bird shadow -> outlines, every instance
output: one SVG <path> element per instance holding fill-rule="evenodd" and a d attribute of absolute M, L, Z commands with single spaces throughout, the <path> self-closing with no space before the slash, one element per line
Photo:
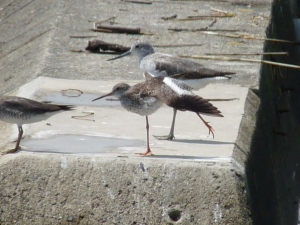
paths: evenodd
<path fill-rule="evenodd" d="M 153 154 L 155 155 L 147 155 L 142 157 L 149 158 L 159 158 L 164 159 L 166 158 L 171 159 L 169 158 L 178 159 L 195 159 L 202 160 L 217 161 L 226 159 L 230 159 L 232 157 L 228 157 L 212 156 L 208 157 L 202 156 L 196 156 L 180 155 L 157 155 Z"/>
<path fill-rule="evenodd" d="M 176 139 L 172 140 L 173 142 L 184 143 L 200 144 L 215 144 L 219 145 L 224 144 L 236 144 L 233 142 L 228 142 L 218 141 L 210 140 L 188 139 Z"/>

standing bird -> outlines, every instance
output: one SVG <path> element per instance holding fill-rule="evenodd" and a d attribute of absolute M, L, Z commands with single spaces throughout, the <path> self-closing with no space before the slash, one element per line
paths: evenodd
<path fill-rule="evenodd" d="M 0 99 L 0 120 L 10 123 L 15 123 L 18 127 L 18 137 L 17 142 L 15 148 L 4 153 L 4 154 L 16 152 L 18 150 L 19 146 L 23 133 L 22 124 L 28 124 L 38 122 L 47 119 L 53 115 L 61 111 L 66 111 L 70 110 L 75 107 L 71 105 L 61 105 L 49 104 L 40 102 L 25 98 L 14 96 L 5 96 Z"/>
<path fill-rule="evenodd" d="M 129 111 L 146 117 L 147 143 L 147 151 L 144 153 L 138 153 L 136 154 L 145 155 L 152 154 L 149 144 L 149 129 L 148 116 L 158 110 L 162 105 L 164 103 L 177 110 L 195 112 L 208 128 L 210 133 L 211 132 L 214 136 L 213 129 L 200 115 L 201 114 L 219 117 L 223 117 L 220 111 L 205 99 L 192 93 L 190 87 L 178 80 L 167 77 L 153 77 L 146 72 L 145 74 L 146 81 L 137 84 L 133 86 L 131 86 L 125 83 L 119 83 L 114 86 L 111 92 L 95 99 L 93 101 L 109 96 L 114 96 L 118 98 L 125 109 Z"/>
<path fill-rule="evenodd" d="M 128 55 L 133 54 L 137 56 L 139 61 L 139 66 L 142 73 L 148 72 L 151 76 L 156 77 L 160 76 L 165 77 L 169 77 L 174 78 L 180 80 L 186 84 L 194 89 L 198 89 L 203 88 L 208 85 L 212 81 L 218 79 L 230 79 L 227 75 L 231 75 L 236 73 L 228 72 L 222 72 L 205 68 L 204 66 L 191 60 L 181 58 L 166 54 L 160 53 L 156 53 L 154 49 L 150 43 L 144 42 L 139 42 L 132 45 L 131 49 L 117 57 L 107 60 L 109 61 L 124 57 Z M 173 118 L 171 127 L 169 135 L 165 136 L 154 136 L 157 138 L 163 140 L 171 140 L 175 139 L 174 134 L 175 120 L 177 111 L 174 107 Z"/>

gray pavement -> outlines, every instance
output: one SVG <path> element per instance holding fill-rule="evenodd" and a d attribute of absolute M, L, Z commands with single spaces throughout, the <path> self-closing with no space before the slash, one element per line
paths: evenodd
<path fill-rule="evenodd" d="M 39 99 L 54 97 L 46 93 L 59 93 L 61 89 L 76 88 L 92 95 L 85 98 L 74 113 L 81 115 L 83 111 L 93 111 L 95 115 L 87 118 L 95 121 L 69 119 L 73 115 L 63 113 L 49 120 L 26 127 L 23 149 L 15 154 L 0 156 L 1 177 L 0 190 L 0 224 L 193 224 L 250 224 L 243 173 L 243 157 L 231 159 L 238 134 L 239 125 L 243 115 L 248 115 L 248 111 L 243 112 L 248 87 L 258 87 L 260 64 L 227 61 L 195 60 L 209 68 L 238 73 L 228 82 L 215 83 L 196 93 L 207 98 L 239 98 L 239 100 L 228 102 L 212 102 L 225 114 L 224 118 L 207 118 L 215 129 L 215 139 L 207 136 L 207 129 L 196 116 L 189 112 L 179 113 L 175 130 L 176 141 L 158 141 L 151 136 L 151 147 L 155 157 L 141 157 L 133 154 L 145 148 L 145 118 L 124 111 L 119 105 L 109 105 L 104 101 L 98 105 L 87 104 L 88 97 L 106 92 L 120 80 L 135 83 L 143 79 L 139 71 L 137 59 L 130 57 L 107 63 L 111 55 L 70 52 L 74 49 L 84 49 L 91 38 L 70 38 L 69 35 L 95 35 L 99 39 L 129 46 L 137 40 L 146 40 L 155 45 L 176 44 L 204 44 L 200 46 L 169 48 L 156 47 L 157 51 L 177 55 L 181 54 L 200 55 L 207 53 L 261 53 L 264 45 L 262 40 L 232 38 L 205 34 L 198 32 L 169 32 L 168 28 L 183 28 L 194 29 L 206 27 L 211 23 L 211 19 L 188 21 L 172 20 L 164 21 L 160 18 L 176 14 L 181 18 L 212 13 L 210 7 L 234 13 L 234 17 L 218 18 L 212 29 L 237 29 L 241 32 L 263 37 L 270 13 L 271 1 L 224 2 L 202 1 L 155 1 L 152 5 L 136 4 L 120 1 L 67 2 L 58 1 L 0 1 L 0 89 L 1 95 L 12 94 Z M 141 27 L 143 32 L 155 35 L 134 35 L 99 33 L 92 32 L 93 22 L 103 20 L 116 15 L 115 23 L 120 26 Z M 150 134 L 167 134 L 170 125 L 172 110 L 164 107 L 150 118 Z M 0 152 L 14 145 L 12 141 L 16 127 L 0 122 Z M 38 140 L 50 140 L 57 134 L 69 136 L 65 140 L 86 139 L 82 147 L 55 140 L 36 146 Z M 252 132 L 244 129 L 241 143 Z M 116 139 L 113 145 L 103 145 L 105 138 L 109 140 Z M 261 56 L 250 56 L 257 59 Z"/>

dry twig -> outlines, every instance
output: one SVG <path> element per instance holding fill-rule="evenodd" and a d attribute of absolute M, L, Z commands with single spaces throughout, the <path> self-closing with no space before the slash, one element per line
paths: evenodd
<path fill-rule="evenodd" d="M 201 46 L 207 43 L 203 43 L 201 44 L 176 44 L 162 45 L 152 45 L 155 47 L 184 47 L 197 46 Z"/>
<path fill-rule="evenodd" d="M 231 58 L 227 57 L 209 56 L 191 55 L 180 55 L 179 57 L 187 58 L 202 59 L 210 59 L 214 60 L 229 61 L 241 61 L 246 62 L 261 63 L 278 66 L 286 67 L 291 68 L 300 69 L 300 66 L 290 64 L 274 62 L 266 60 L 247 59 L 241 58 Z"/>
<path fill-rule="evenodd" d="M 261 53 L 204 53 L 207 55 L 286 55 L 289 53 L 285 52 L 265 52 Z"/>
<path fill-rule="evenodd" d="M 144 4 L 152 4 L 152 2 L 150 1 L 134 0 L 123 0 L 121 1 L 133 3 Z"/>
<path fill-rule="evenodd" d="M 224 34 L 215 32 L 207 31 L 201 31 L 201 33 L 211 35 L 222 36 L 234 38 L 250 39 L 261 40 L 268 41 L 281 42 L 290 43 L 294 43 L 296 42 L 286 40 L 276 39 L 265 38 L 255 37 L 254 35 L 246 34 Z"/>

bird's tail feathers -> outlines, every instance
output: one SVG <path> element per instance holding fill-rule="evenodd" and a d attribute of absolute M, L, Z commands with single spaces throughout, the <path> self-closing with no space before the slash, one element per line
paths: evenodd
<path fill-rule="evenodd" d="M 217 117 L 223 117 L 223 116 L 220 111 L 207 100 L 202 98 L 202 97 L 195 95 L 183 95 L 179 98 L 178 98 L 172 103 L 173 107 L 179 110 L 185 111 L 185 110 L 194 112 L 199 113 L 205 115 Z"/>

